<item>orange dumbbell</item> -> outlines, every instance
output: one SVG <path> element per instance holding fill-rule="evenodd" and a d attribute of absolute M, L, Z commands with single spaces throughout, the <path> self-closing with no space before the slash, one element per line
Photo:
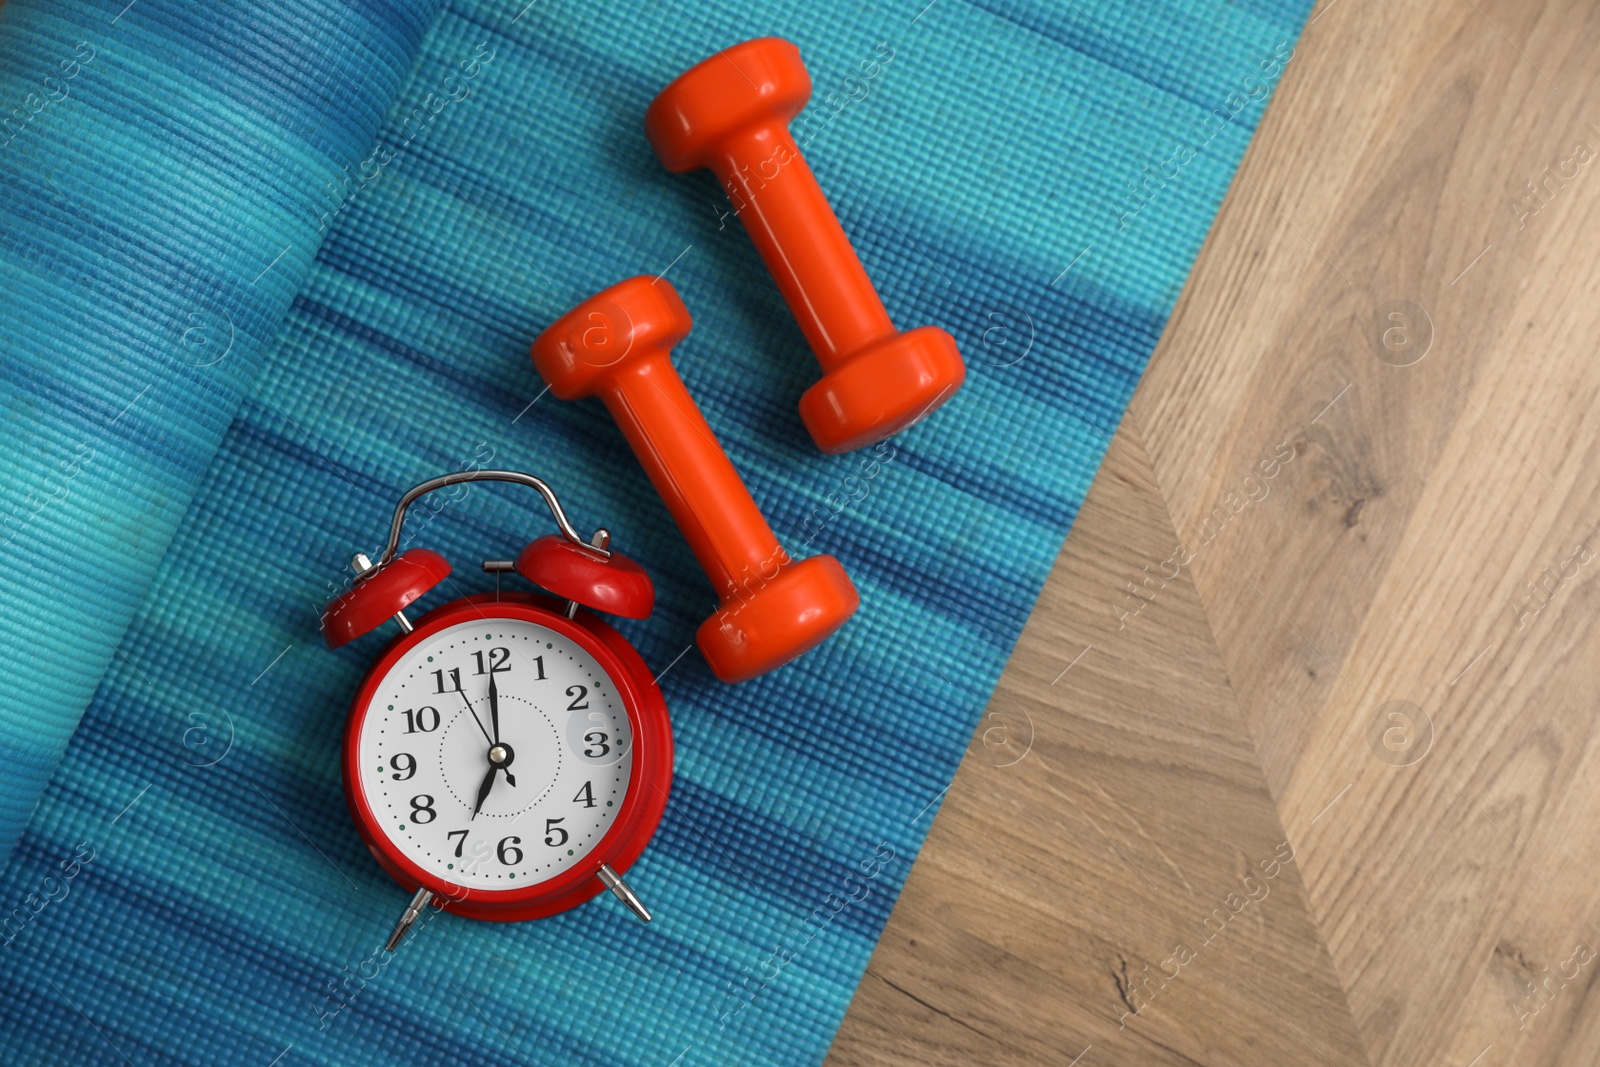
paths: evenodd
<path fill-rule="evenodd" d="M 553 392 L 564 401 L 599 395 L 612 415 L 712 583 L 720 606 L 697 630 L 696 640 L 714 673 L 725 682 L 742 681 L 782 665 L 821 642 L 851 618 L 860 597 L 839 562 L 828 554 L 794 562 L 781 546 L 672 365 L 669 350 L 691 331 L 691 316 L 670 281 L 639 276 L 617 284 L 580 304 L 542 332 L 532 347 L 532 361 Z"/>
<path fill-rule="evenodd" d="M 813 86 L 796 46 L 780 38 L 761 38 L 734 46 L 690 69 L 660 93 L 646 110 L 646 132 L 659 158 L 670 171 L 683 172 L 708 167 L 714 170 L 822 366 L 825 376 L 802 395 L 800 416 L 819 448 L 828 453 L 847 452 L 893 435 L 950 398 L 965 379 L 965 366 L 952 336 L 936 326 L 897 331 L 821 189 L 788 131 L 787 124 L 808 102 Z"/>

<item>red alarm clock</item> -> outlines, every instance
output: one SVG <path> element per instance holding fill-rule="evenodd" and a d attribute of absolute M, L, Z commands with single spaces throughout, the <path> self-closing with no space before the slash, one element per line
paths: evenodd
<path fill-rule="evenodd" d="M 391 951 L 429 903 L 470 918 L 506 921 L 540 918 L 568 910 L 609 888 L 643 922 L 651 916 L 622 878 L 652 837 L 665 808 L 672 774 L 672 742 L 665 702 L 644 660 L 623 637 L 593 612 L 643 619 L 653 610 L 654 588 L 644 569 L 611 548 L 604 528 L 585 541 L 574 529 L 549 485 L 530 474 L 484 470 L 452 473 L 423 482 L 404 493 L 394 513 L 386 548 L 375 565 L 358 553 L 353 586 L 330 603 L 321 620 L 328 647 L 337 648 L 393 620 L 401 631 L 367 674 L 354 698 L 345 731 L 342 766 L 347 803 L 360 835 L 379 864 L 413 896 L 387 944 Z M 422 547 L 397 554 L 405 511 L 421 496 L 449 485 L 482 481 L 513 482 L 539 491 L 561 531 L 529 543 L 515 561 L 484 561 L 486 572 L 516 572 L 551 594 L 482 594 L 455 599 L 411 621 L 403 610 L 446 579 L 452 569 L 442 556 Z"/>

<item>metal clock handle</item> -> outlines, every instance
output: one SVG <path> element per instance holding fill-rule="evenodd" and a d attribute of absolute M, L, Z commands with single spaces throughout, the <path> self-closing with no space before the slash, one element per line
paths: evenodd
<path fill-rule="evenodd" d="M 471 470 L 455 472 L 429 479 L 409 489 L 400 499 L 392 519 L 387 544 L 375 567 L 386 566 L 397 555 L 403 522 L 408 509 L 416 500 L 430 492 L 455 484 L 482 481 L 502 481 L 533 488 L 541 495 L 551 512 L 562 535 L 572 544 L 602 560 L 610 559 L 611 552 L 603 546 L 609 541 L 609 533 L 601 528 L 592 540 L 585 540 L 568 519 L 557 497 L 548 484 L 541 479 L 523 472 L 503 470 Z"/>

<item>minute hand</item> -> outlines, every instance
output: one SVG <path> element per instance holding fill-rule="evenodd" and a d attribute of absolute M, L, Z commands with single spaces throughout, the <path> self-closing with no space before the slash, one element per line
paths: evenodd
<path fill-rule="evenodd" d="M 498 718 L 498 695 L 497 686 L 491 670 L 489 681 L 488 696 L 493 734 L 493 744 L 497 746 L 500 744 Z M 514 788 L 516 784 L 514 776 L 507 767 L 502 767 L 508 785 Z"/>
<path fill-rule="evenodd" d="M 493 735 L 492 742 L 497 745 L 500 740 L 500 734 L 498 722 L 498 696 L 496 683 L 491 670 L 488 685 L 488 699 L 491 717 L 491 724 Z"/>

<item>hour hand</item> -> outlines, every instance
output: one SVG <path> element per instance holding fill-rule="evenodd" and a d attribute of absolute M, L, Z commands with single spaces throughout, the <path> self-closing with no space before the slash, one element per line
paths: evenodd
<path fill-rule="evenodd" d="M 480 785 L 471 818 L 475 819 L 492 788 L 497 767 L 491 764 Z"/>

